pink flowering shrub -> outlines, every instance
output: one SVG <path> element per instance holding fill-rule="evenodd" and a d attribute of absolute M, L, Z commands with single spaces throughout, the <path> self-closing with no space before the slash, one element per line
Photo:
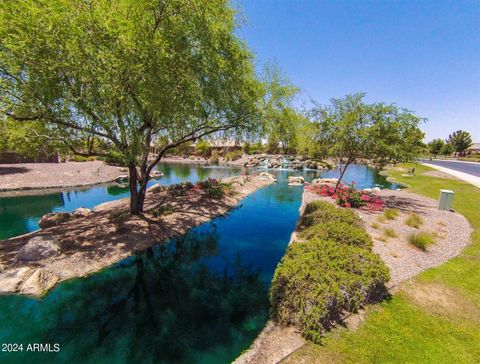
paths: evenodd
<path fill-rule="evenodd" d="M 379 198 L 366 191 L 355 189 L 355 182 L 353 182 L 349 185 L 339 184 L 337 190 L 331 185 L 325 184 L 317 186 L 309 185 L 305 187 L 308 190 L 321 196 L 330 197 L 336 201 L 337 205 L 348 208 L 364 208 L 370 210 L 382 210 L 383 206 L 383 201 Z"/>

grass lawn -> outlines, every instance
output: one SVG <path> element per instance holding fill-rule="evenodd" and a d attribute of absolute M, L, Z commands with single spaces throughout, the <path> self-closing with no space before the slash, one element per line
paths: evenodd
<path fill-rule="evenodd" d="M 391 299 L 371 309 L 367 314 L 366 318 L 356 329 L 348 330 L 342 328 L 329 332 L 322 345 L 307 344 L 286 359 L 284 363 L 462 363 L 480 363 L 480 189 L 462 181 L 426 176 L 421 174 L 432 169 L 421 165 L 415 165 L 417 176 L 409 177 L 401 176 L 404 172 L 392 170 L 389 175 L 410 185 L 409 191 L 433 198 L 438 199 L 440 189 L 452 189 L 455 193 L 453 208 L 466 217 L 474 229 L 470 244 L 461 255 L 435 268 L 430 269 L 417 276 L 413 281 L 404 283 Z M 405 168 L 411 168 L 414 164 L 406 164 Z"/>

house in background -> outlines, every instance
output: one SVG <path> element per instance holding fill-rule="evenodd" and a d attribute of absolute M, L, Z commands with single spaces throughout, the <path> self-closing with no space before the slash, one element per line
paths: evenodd
<path fill-rule="evenodd" d="M 480 154 L 480 143 L 473 143 L 466 151 L 466 155 L 469 155 Z"/>

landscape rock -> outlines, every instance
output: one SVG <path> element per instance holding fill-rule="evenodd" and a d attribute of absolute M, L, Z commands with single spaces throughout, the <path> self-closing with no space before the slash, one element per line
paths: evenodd
<path fill-rule="evenodd" d="M 40 268 L 35 271 L 24 283 L 21 288 L 22 293 L 33 296 L 42 296 L 44 292 L 48 291 L 51 288 L 58 282 L 59 278 L 55 274 L 44 268 Z"/>
<path fill-rule="evenodd" d="M 0 273 L 0 294 L 5 294 L 12 293 L 16 292 L 18 285 L 26 279 L 31 272 L 31 268 L 23 267 L 12 270 Z"/>
<path fill-rule="evenodd" d="M 59 225 L 64 222 L 68 221 L 72 218 L 72 214 L 71 214 L 67 212 L 58 212 L 54 213 L 50 213 L 43 215 L 39 222 L 40 229 L 44 229 L 50 227 Z"/>
<path fill-rule="evenodd" d="M 326 185 L 335 185 L 338 181 L 338 179 L 336 178 L 320 178 L 312 180 L 311 185 L 315 186 Z"/>
<path fill-rule="evenodd" d="M 77 208 L 73 213 L 73 216 L 78 217 L 83 217 L 88 216 L 91 212 L 91 210 L 87 208 L 83 207 L 79 207 L 81 208 Z"/>
<path fill-rule="evenodd" d="M 56 240 L 51 237 L 47 236 L 37 236 L 32 238 L 18 251 L 17 256 L 18 260 L 29 261 L 34 261 L 50 257 L 57 256 L 60 252 L 60 247 Z"/>
<path fill-rule="evenodd" d="M 128 182 L 129 178 L 129 176 L 127 175 L 120 175 L 116 177 L 115 180 L 118 183 Z"/>

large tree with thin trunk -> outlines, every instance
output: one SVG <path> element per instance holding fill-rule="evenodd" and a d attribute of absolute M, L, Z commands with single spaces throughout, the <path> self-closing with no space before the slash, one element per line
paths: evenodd
<path fill-rule="evenodd" d="M 375 103 L 369 104 L 363 101 L 365 94 L 358 93 L 338 99 L 331 99 L 331 105 L 322 105 L 316 104 L 312 109 L 310 114 L 316 130 L 314 137 L 315 142 L 323 145 L 329 156 L 335 159 L 340 169 L 340 176 L 336 187 L 340 184 L 348 167 L 359 160 L 366 160 L 379 166 L 412 160 L 419 155 L 423 148 L 422 140 L 424 135 L 417 126 L 423 120 L 404 108 L 400 108 L 393 104 Z"/>
<path fill-rule="evenodd" d="M 255 76 L 250 52 L 235 35 L 235 14 L 227 0 L 13 0 L 0 2 L 0 90 L 1 94 L 0 109 L 3 117 L 20 123 L 34 121 L 44 126 L 41 132 L 32 129 L 32 137 L 41 137 L 62 142 L 75 154 L 87 156 L 95 155 L 114 158 L 129 167 L 132 214 L 142 213 L 150 173 L 168 150 L 212 133 L 249 132 L 257 126 L 258 99 L 263 90 Z M 153 158 L 149 154 L 150 145 L 158 140 L 164 141 Z"/>

